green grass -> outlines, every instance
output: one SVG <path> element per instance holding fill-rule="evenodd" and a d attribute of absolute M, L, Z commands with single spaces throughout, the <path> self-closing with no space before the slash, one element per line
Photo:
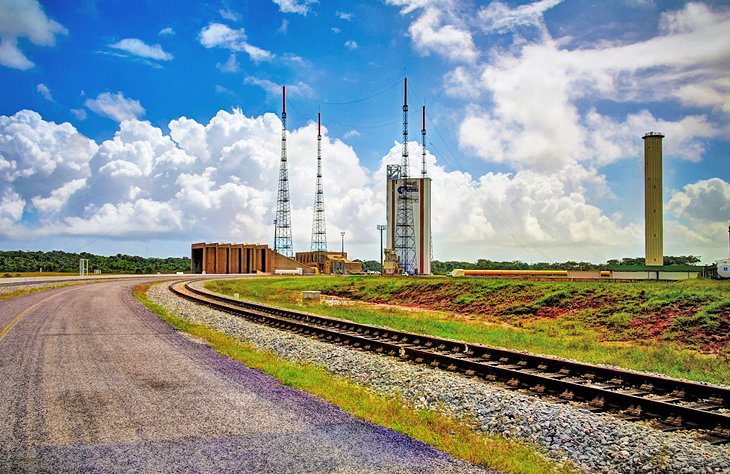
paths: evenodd
<path fill-rule="evenodd" d="M 458 420 L 433 411 L 413 409 L 399 399 L 374 392 L 343 377 L 334 375 L 315 365 L 287 362 L 268 352 L 259 350 L 250 344 L 233 338 L 221 332 L 202 325 L 192 324 L 169 312 L 164 308 L 152 302 L 146 295 L 147 285 L 140 285 L 133 292 L 134 296 L 162 319 L 177 329 L 204 340 L 219 353 L 272 376 L 285 385 L 314 394 L 363 419 L 389 428 L 426 443 L 453 456 L 481 466 L 509 473 L 531 473 L 576 472 L 568 463 L 558 464 L 546 458 L 538 447 L 528 443 L 485 434 L 477 431 L 469 420 Z"/>
<path fill-rule="evenodd" d="M 730 384 L 730 352 L 726 347 L 714 355 L 699 352 L 693 337 L 711 339 L 725 330 L 730 312 L 730 285 L 719 282 L 696 281 L 679 283 L 543 282 L 504 280 L 474 280 L 435 278 L 423 279 L 394 279 L 371 277 L 317 277 L 313 278 L 269 278 L 212 281 L 205 284 L 211 290 L 230 295 L 239 293 L 240 297 L 358 322 L 470 342 L 565 357 L 591 363 L 601 363 L 705 382 Z M 407 310 L 358 304 L 351 306 L 328 306 L 321 304 L 303 304 L 300 299 L 301 290 L 320 290 L 324 293 L 371 301 L 407 304 L 421 303 L 444 311 Z M 674 318 L 659 338 L 647 336 L 646 325 L 659 321 L 670 309 Z M 463 305 L 470 306 L 472 312 L 460 310 Z"/>
<path fill-rule="evenodd" d="M 42 286 L 13 291 L 5 293 L 0 293 L 0 300 L 5 300 L 26 295 L 40 292 L 45 291 L 56 288 L 68 286 L 72 286 L 77 285 L 84 284 L 87 282 L 73 282 L 69 283 L 60 283 L 47 286 Z"/>
<path fill-rule="evenodd" d="M 0 273 L 0 277 L 4 278 L 19 277 L 37 277 L 60 276 L 78 276 L 79 272 L 36 272 L 8 272 L 2 271 Z"/>

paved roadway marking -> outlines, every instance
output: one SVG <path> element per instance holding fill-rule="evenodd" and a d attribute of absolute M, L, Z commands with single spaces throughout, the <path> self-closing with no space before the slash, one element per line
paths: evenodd
<path fill-rule="evenodd" d="M 460 473 L 477 471 L 472 466 L 455 460 L 434 449 L 392 431 L 355 418 L 317 397 L 284 386 L 273 378 L 246 367 L 180 335 L 141 305 L 129 292 L 139 282 L 126 281 L 77 286 L 52 295 L 24 297 L 5 307 L 3 338 L 0 342 L 0 472 L 206 472 L 287 473 L 334 472 L 425 473 Z"/>
<path fill-rule="evenodd" d="M 71 290 L 71 289 L 58 293 L 45 298 L 30 306 L 16 315 L 0 332 L 0 340 L 1 342 L 5 335 L 16 322 L 22 317 L 34 309 L 38 306 L 50 300 Z"/>

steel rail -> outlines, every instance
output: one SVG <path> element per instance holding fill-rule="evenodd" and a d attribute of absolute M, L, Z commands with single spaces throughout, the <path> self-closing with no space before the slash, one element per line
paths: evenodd
<path fill-rule="evenodd" d="M 170 290 L 190 300 L 245 317 L 253 321 L 310 335 L 334 342 L 381 353 L 494 381 L 503 382 L 513 388 L 524 388 L 536 393 L 551 395 L 559 399 L 586 402 L 593 410 L 620 411 L 635 419 L 658 419 L 664 421 L 668 426 L 712 430 L 722 442 L 730 441 L 730 416 L 721 412 L 730 408 L 730 390 L 725 388 L 558 359 L 400 331 L 235 299 L 195 288 L 184 282 L 170 284 Z"/>

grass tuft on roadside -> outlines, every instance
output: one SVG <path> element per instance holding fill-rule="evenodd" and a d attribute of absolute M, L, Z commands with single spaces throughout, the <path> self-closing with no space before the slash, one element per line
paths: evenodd
<path fill-rule="evenodd" d="M 557 464 L 543 456 L 536 445 L 484 434 L 476 430 L 468 420 L 458 420 L 433 411 L 413 409 L 397 398 L 374 393 L 365 387 L 342 377 L 334 375 L 322 368 L 314 365 L 288 362 L 269 352 L 260 350 L 248 343 L 237 340 L 221 332 L 202 325 L 189 323 L 151 301 L 146 295 L 149 285 L 138 285 L 133 292 L 134 296 L 150 310 L 176 329 L 206 341 L 214 350 L 247 366 L 272 376 L 284 385 L 316 395 L 364 420 L 389 428 L 426 443 L 457 458 L 482 466 L 508 473 L 564 473 L 575 472 L 570 463 Z"/>
<path fill-rule="evenodd" d="M 41 286 L 33 288 L 28 288 L 20 290 L 11 291 L 6 293 L 0 293 L 0 300 L 5 300 L 18 297 L 62 287 L 82 284 L 85 282 L 74 282 L 70 283 L 62 283 L 46 286 Z"/>

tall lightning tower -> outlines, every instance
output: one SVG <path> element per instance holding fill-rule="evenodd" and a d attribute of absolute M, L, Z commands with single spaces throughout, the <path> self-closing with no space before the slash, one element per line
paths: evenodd
<path fill-rule="evenodd" d="M 404 273 L 411 274 L 415 273 L 415 261 L 416 257 L 415 250 L 416 243 L 414 226 L 413 205 L 410 195 L 409 170 L 408 137 L 408 112 L 407 89 L 407 78 L 404 78 L 403 130 L 402 157 L 400 171 L 400 178 L 403 184 L 398 190 L 398 198 L 396 218 L 395 241 L 394 250 L 400 258 L 400 264 Z"/>
<path fill-rule="evenodd" d="M 664 264 L 663 247 L 663 206 L 662 173 L 662 142 L 664 135 L 660 132 L 648 132 L 642 137 L 644 141 L 644 160 L 645 202 L 645 264 L 649 266 L 660 266 Z"/>
<path fill-rule="evenodd" d="M 281 117 L 282 123 L 281 156 L 278 187 L 276 216 L 275 223 L 275 240 L 274 244 L 275 250 L 281 254 L 292 258 L 294 257 L 293 250 L 291 226 L 291 216 L 289 190 L 287 162 L 286 134 L 287 130 L 286 121 L 286 89 L 283 85 L 283 105 Z"/>
<path fill-rule="evenodd" d="M 421 177 L 424 182 L 427 177 L 426 160 L 426 108 L 424 104 L 422 108 L 422 128 L 421 132 L 422 138 L 422 162 Z M 433 255 L 432 236 L 430 230 L 430 216 L 429 218 L 429 231 L 428 253 L 429 273 L 430 271 L 430 265 Z M 429 203 L 430 201 L 430 185 L 429 187 Z M 425 273 L 425 269 L 421 269 L 421 273 Z M 430 203 L 429 205 L 429 217 L 430 215 Z M 420 226 L 424 226 L 422 222 Z"/>
<path fill-rule="evenodd" d="M 311 252 L 327 252 L 327 242 L 325 218 L 324 205 L 324 199 L 322 179 L 321 132 L 321 114 L 318 112 L 317 156 L 317 167 L 316 184 L 314 206 L 314 211 L 311 241 Z"/>
<path fill-rule="evenodd" d="M 427 178 L 426 161 L 426 109 L 425 104 L 422 108 L 422 128 L 421 132 L 422 138 L 422 159 L 421 178 Z"/>

